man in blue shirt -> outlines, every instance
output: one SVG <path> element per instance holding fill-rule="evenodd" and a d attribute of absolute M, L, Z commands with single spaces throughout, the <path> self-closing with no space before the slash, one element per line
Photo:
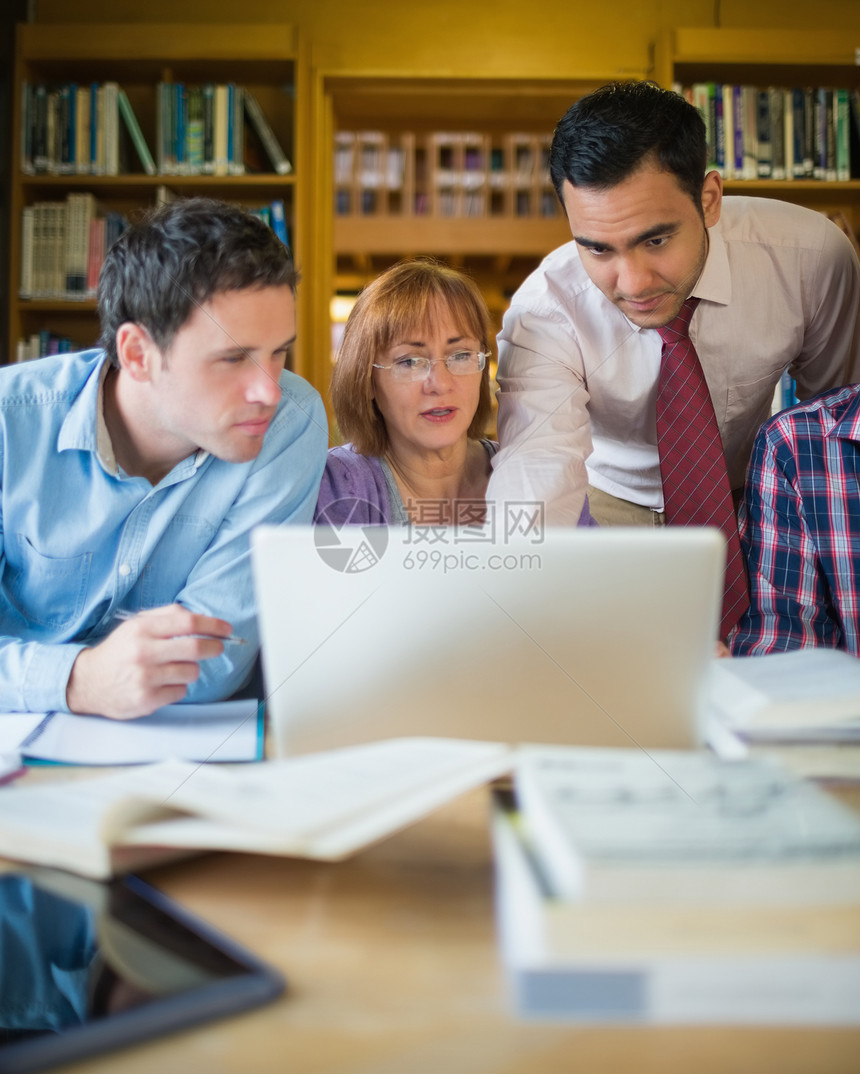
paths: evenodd
<path fill-rule="evenodd" d="M 98 286 L 102 348 L 0 369 L 0 710 L 89 712 L 116 718 L 135 717 L 177 700 L 204 701 L 226 698 L 248 681 L 258 649 L 249 543 L 250 531 L 260 523 L 310 523 L 327 449 L 327 424 L 320 397 L 309 384 L 283 368 L 295 338 L 295 271 L 288 251 L 263 222 L 238 207 L 200 197 L 173 202 L 127 230 L 107 255 Z M 248 643 L 226 641 L 232 631 Z"/>

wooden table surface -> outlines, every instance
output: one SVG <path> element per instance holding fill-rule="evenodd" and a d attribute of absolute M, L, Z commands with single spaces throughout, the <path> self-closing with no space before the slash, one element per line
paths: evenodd
<path fill-rule="evenodd" d="M 233 854 L 208 855 L 150 871 L 147 879 L 281 969 L 289 978 L 289 992 L 268 1007 L 64 1069 L 102 1074 L 252 1074 L 259 1071 L 298 1074 L 530 1074 L 577 1072 L 719 1074 L 860 1071 L 860 1029 L 689 1027 L 579 1027 L 555 1023 L 525 1023 L 514 1016 L 494 933 L 492 859 L 488 828 L 489 794 L 483 789 L 467 795 L 406 830 L 347 861 L 333 864 Z"/>

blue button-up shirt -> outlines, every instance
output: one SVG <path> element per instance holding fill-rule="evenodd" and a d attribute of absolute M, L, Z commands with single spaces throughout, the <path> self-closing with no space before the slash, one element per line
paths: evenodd
<path fill-rule="evenodd" d="M 200 679 L 189 686 L 186 701 L 197 702 L 227 697 L 246 682 L 259 646 L 250 561 L 250 532 L 259 523 L 310 523 L 327 448 L 327 424 L 321 400 L 311 385 L 287 371 L 281 377 L 282 398 L 257 459 L 244 463 L 225 462 L 201 451 L 180 462 L 154 487 L 143 477 L 126 475 L 99 454 L 100 383 L 105 354 L 98 349 L 0 369 L 0 496 L 2 551 L 0 582 L 0 711 L 66 709 L 66 685 L 79 650 L 102 639 L 113 628 L 118 610 L 135 611 L 179 602 L 196 612 L 226 619 L 250 645 L 227 645 L 222 656 L 200 662 Z"/>

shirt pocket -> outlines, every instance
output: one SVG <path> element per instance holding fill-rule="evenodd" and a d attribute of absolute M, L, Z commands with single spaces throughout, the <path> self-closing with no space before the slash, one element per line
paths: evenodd
<path fill-rule="evenodd" d="M 218 531 L 217 526 L 199 515 L 179 514 L 169 521 L 152 550 L 142 571 L 139 586 L 141 608 L 157 607 L 173 603 L 188 583 L 190 576 L 209 547 Z"/>
<path fill-rule="evenodd" d="M 18 533 L 15 542 L 16 562 L 11 563 L 7 553 L 6 587 L 9 598 L 25 621 L 55 631 L 66 631 L 79 621 L 85 606 L 89 587 L 92 553 L 86 552 L 71 556 L 53 556 L 40 552 L 25 535 Z"/>
<path fill-rule="evenodd" d="M 729 465 L 732 488 L 742 487 L 754 439 L 762 423 L 771 416 L 775 389 L 783 370 L 777 369 L 755 380 L 730 385 L 726 391 L 726 406 L 724 420 L 720 422 L 722 438 Z"/>

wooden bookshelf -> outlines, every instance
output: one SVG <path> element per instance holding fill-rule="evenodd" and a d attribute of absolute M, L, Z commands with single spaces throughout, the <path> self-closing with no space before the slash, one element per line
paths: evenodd
<path fill-rule="evenodd" d="M 706 81 L 766 87 L 814 86 L 860 88 L 860 41 L 836 30 L 722 29 L 679 28 L 664 32 L 658 44 L 655 69 L 657 79 L 667 87 Z M 842 181 L 795 179 L 727 179 L 724 184 L 727 193 L 771 197 L 796 203 L 830 214 L 840 214 L 856 238 L 860 229 L 860 180 L 855 178 Z"/>
<path fill-rule="evenodd" d="M 609 70 L 566 79 L 475 77 L 469 78 L 320 75 L 316 86 L 315 137 L 319 174 L 313 190 L 317 201 L 315 236 L 321 259 L 314 271 L 318 294 L 314 343 L 317 386 L 324 392 L 331 370 L 331 328 L 327 306 L 333 294 L 354 292 L 402 257 L 431 255 L 470 272 L 480 284 L 498 328 L 511 294 L 549 251 L 571 238 L 546 171 L 546 155 L 554 126 L 573 101 L 620 74 Z M 378 170 L 369 190 L 362 162 L 372 162 L 375 151 Z M 646 77 L 645 70 L 628 75 Z"/>
<path fill-rule="evenodd" d="M 275 200 L 284 201 L 290 241 L 297 262 L 300 266 L 307 228 L 303 226 L 303 119 L 296 106 L 304 91 L 304 68 L 294 27 L 283 24 L 75 24 L 19 24 L 16 37 L 9 279 L 12 294 L 5 361 L 14 361 L 18 342 L 44 330 L 67 337 L 77 346 L 93 346 L 99 333 L 94 298 L 24 298 L 19 295 L 22 256 L 21 227 L 23 209 L 41 202 L 62 202 L 73 192 L 90 192 L 96 197 L 99 213 L 118 212 L 130 218 L 163 197 L 205 194 L 261 210 Z M 157 87 L 160 82 L 200 85 L 208 82 L 233 84 L 251 89 L 294 169 L 288 175 L 278 175 L 264 158 L 261 171 L 246 170 L 244 174 L 144 174 L 133 148 L 128 156 L 128 170 L 118 175 L 25 173 L 21 166 L 23 85 L 101 84 L 110 80 L 118 82 L 128 96 L 146 142 L 156 157 Z M 300 346 L 294 362 L 298 372 L 303 371 Z M 307 321 L 299 293 L 299 322 Z M 259 153 L 251 163 L 260 168 Z"/>

